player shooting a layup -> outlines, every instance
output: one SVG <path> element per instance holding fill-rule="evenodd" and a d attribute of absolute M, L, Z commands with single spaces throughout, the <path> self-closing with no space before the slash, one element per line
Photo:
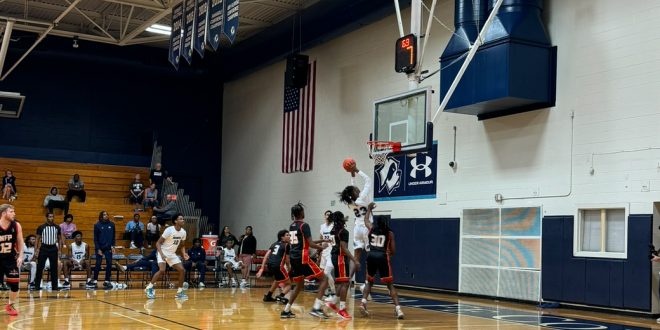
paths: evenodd
<path fill-rule="evenodd" d="M 166 270 L 166 263 L 178 272 L 178 289 L 175 298 L 188 298 L 183 288 L 184 276 L 184 270 L 181 259 L 176 253 L 179 249 L 185 261 L 189 259 L 188 255 L 185 251 L 184 244 L 186 237 L 186 231 L 182 227 L 184 223 L 184 219 L 182 214 L 177 214 L 174 218 L 174 226 L 167 227 L 156 244 L 157 252 L 157 259 L 159 270 L 153 276 L 152 280 L 147 286 L 145 290 L 147 298 L 151 299 L 155 299 L 155 293 L 154 284 Z"/>
<path fill-rule="evenodd" d="M 8 303 L 5 307 L 6 312 L 11 316 L 17 316 L 19 312 L 15 309 L 14 304 L 17 300 L 20 277 L 19 270 L 23 261 L 23 249 L 24 243 L 21 225 L 15 221 L 15 211 L 13 206 L 9 204 L 2 204 L 0 207 L 0 269 L 5 275 L 6 281 L 10 288 L 9 299 Z"/>
<path fill-rule="evenodd" d="M 364 224 L 368 209 L 368 206 L 371 201 L 372 180 L 367 174 L 357 168 L 355 161 L 351 159 L 344 160 L 344 169 L 351 173 L 351 185 L 345 187 L 339 195 L 340 201 L 348 206 L 355 218 L 353 240 L 355 259 L 360 261 L 362 252 L 367 246 L 368 242 L 368 231 Z M 362 190 L 357 187 L 354 182 L 355 174 L 357 174 L 363 179 L 364 183 Z M 370 223 L 373 221 L 370 213 L 366 218 Z"/>

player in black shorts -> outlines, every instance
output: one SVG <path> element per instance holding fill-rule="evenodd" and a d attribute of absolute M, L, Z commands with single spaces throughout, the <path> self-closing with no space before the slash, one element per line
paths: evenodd
<path fill-rule="evenodd" d="M 360 265 L 359 260 L 353 256 L 348 248 L 349 234 L 345 227 L 345 215 L 341 212 L 335 212 L 330 215 L 333 226 L 331 233 L 334 238 L 334 243 L 332 243 L 331 258 L 334 271 L 333 277 L 337 287 L 337 294 L 339 297 L 339 308 L 336 304 L 336 301 L 328 302 L 325 304 L 332 309 L 345 320 L 352 319 L 346 310 L 346 298 L 352 272 L 351 273 L 350 261 L 353 261 L 353 264 L 358 270 Z"/>
<path fill-rule="evenodd" d="M 0 207 L 0 271 L 5 275 L 6 281 L 10 288 L 9 299 L 8 303 L 5 307 L 5 311 L 11 316 L 18 316 L 18 311 L 14 308 L 14 303 L 16 302 L 19 289 L 20 275 L 19 270 L 23 261 L 23 249 L 24 243 L 21 225 L 15 221 L 15 211 L 13 206 L 9 204 L 2 204 Z"/>
<path fill-rule="evenodd" d="M 266 268 L 274 276 L 274 280 L 269 291 L 264 295 L 263 302 L 271 302 L 278 301 L 284 304 L 288 304 L 288 299 L 284 297 L 289 291 L 291 287 L 291 283 L 289 278 L 287 269 L 292 269 L 289 260 L 289 252 L 290 248 L 289 244 L 290 238 L 290 234 L 288 230 L 280 230 L 277 235 L 278 241 L 272 244 L 264 257 L 261 268 L 257 273 L 257 278 L 260 278 Z M 281 285 L 283 286 L 281 294 L 276 298 L 272 297 L 273 292 Z"/>
<path fill-rule="evenodd" d="M 369 221 L 365 221 L 365 225 L 368 229 L 369 249 L 367 256 L 367 282 L 363 293 L 363 297 L 359 307 L 362 315 L 366 316 L 370 315 L 367 309 L 367 301 L 366 297 L 368 297 L 374 282 L 374 276 L 378 273 L 382 282 L 387 285 L 391 297 L 395 306 L 395 314 L 398 319 L 403 319 L 404 315 L 400 306 L 397 292 L 392 283 L 393 278 L 390 260 L 395 252 L 395 244 L 394 235 L 389 227 L 387 215 L 374 216 L 373 226 Z M 369 204 L 367 214 L 364 218 L 368 219 L 376 205 L 373 202 Z"/>
<path fill-rule="evenodd" d="M 293 220 L 289 228 L 289 232 L 291 235 L 291 244 L 290 255 L 291 269 L 289 275 L 296 286 L 291 295 L 289 303 L 286 304 L 285 308 L 281 313 L 281 318 L 291 318 L 296 316 L 291 311 L 291 307 L 304 285 L 304 279 L 317 279 L 320 281 L 319 290 L 310 314 L 317 317 L 324 318 L 328 318 L 321 308 L 323 303 L 321 299 L 327 287 L 327 279 L 324 275 L 323 271 L 311 260 L 309 248 L 320 250 L 324 248 L 318 243 L 321 241 L 312 241 L 311 231 L 309 225 L 304 222 L 305 214 L 303 204 L 299 202 L 291 207 L 291 216 Z"/>

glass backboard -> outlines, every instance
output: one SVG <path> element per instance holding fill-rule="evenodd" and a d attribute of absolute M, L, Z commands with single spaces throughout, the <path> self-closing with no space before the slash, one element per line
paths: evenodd
<path fill-rule="evenodd" d="M 432 134 L 432 126 L 428 122 L 430 114 L 431 91 L 431 87 L 425 87 L 374 101 L 374 118 L 372 140 L 381 141 L 401 142 L 401 153 L 408 153 L 428 150 L 431 144 Z"/>

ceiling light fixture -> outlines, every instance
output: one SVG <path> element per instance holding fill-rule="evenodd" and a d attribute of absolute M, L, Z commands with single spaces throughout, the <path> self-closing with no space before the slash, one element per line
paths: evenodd
<path fill-rule="evenodd" d="M 146 29 L 147 33 L 148 32 L 165 35 L 170 35 L 171 33 L 171 27 L 165 25 L 159 24 L 154 24 L 147 28 Z"/>

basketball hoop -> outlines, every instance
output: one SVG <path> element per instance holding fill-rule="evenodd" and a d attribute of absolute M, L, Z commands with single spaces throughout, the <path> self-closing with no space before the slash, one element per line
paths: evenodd
<path fill-rule="evenodd" d="M 397 152 L 401 151 L 401 142 L 383 141 L 368 141 L 367 143 L 370 147 L 370 156 L 374 161 L 375 165 L 383 165 L 387 162 L 387 157 L 390 153 Z"/>

